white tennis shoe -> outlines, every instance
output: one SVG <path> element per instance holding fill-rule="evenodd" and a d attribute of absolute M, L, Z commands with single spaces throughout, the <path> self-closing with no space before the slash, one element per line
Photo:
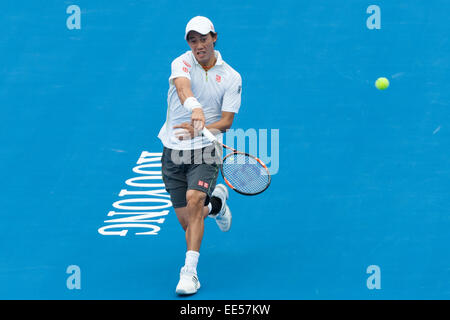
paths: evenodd
<path fill-rule="evenodd" d="M 215 219 L 218 226 L 222 232 L 226 232 L 230 230 L 232 221 L 232 215 L 230 210 L 226 202 L 229 196 L 228 190 L 224 184 L 218 184 L 211 195 L 220 198 L 222 202 L 222 206 L 220 212 L 212 217 Z"/>
<path fill-rule="evenodd" d="M 196 293 L 200 288 L 200 283 L 197 274 L 190 272 L 185 268 L 187 267 L 183 267 L 180 272 L 180 279 L 177 285 L 176 289 L 176 293 L 180 295 L 188 295 Z"/>

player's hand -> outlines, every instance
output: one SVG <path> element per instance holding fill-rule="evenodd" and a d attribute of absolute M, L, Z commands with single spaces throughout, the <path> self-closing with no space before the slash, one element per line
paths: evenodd
<path fill-rule="evenodd" d="M 179 129 L 180 130 L 175 130 L 174 135 L 180 140 L 187 140 L 191 139 L 196 136 L 199 135 L 199 131 L 195 130 L 195 129 L 191 124 L 186 122 L 179 125 L 174 126 L 173 128 L 175 129 Z"/>
<path fill-rule="evenodd" d="M 192 110 L 191 119 L 191 124 L 194 128 L 195 130 L 200 132 L 203 128 L 205 124 L 205 119 L 204 114 L 201 108 L 196 108 Z"/>

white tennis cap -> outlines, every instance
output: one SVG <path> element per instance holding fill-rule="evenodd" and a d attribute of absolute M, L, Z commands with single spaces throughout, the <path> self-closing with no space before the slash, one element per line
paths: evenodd
<path fill-rule="evenodd" d="M 187 36 L 190 31 L 195 31 L 203 35 L 205 35 L 209 33 L 210 32 L 216 33 L 214 27 L 213 23 L 207 18 L 202 16 L 196 16 L 190 20 L 186 26 L 185 33 L 185 38 L 187 41 Z"/>

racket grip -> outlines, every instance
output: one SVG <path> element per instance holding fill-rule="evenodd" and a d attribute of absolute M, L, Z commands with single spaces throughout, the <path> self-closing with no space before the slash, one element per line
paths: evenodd
<path fill-rule="evenodd" d="M 217 140 L 217 139 L 205 126 L 202 131 L 202 133 L 206 138 L 212 142 L 218 141 Z"/>

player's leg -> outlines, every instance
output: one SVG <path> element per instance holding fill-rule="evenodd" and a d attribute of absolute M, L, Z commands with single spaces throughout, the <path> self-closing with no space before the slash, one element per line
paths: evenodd
<path fill-rule="evenodd" d="M 204 206 L 202 214 L 203 218 L 209 217 L 214 218 L 221 231 L 225 232 L 230 230 L 231 224 L 232 219 L 231 212 L 226 202 L 229 196 L 226 186 L 222 184 L 218 184 L 215 188 L 210 200 L 209 204 Z M 180 207 L 174 207 L 177 218 L 184 231 L 188 230 L 187 229 L 189 216 L 189 212 L 187 206 Z"/>
<path fill-rule="evenodd" d="M 220 229 L 225 232 L 229 230 L 231 226 L 231 212 L 226 202 L 228 198 L 228 191 L 225 185 L 219 183 L 212 194 L 211 199 L 209 204 L 203 207 L 203 218 L 209 217 L 214 218 Z M 179 222 L 185 232 L 187 230 L 188 222 L 188 210 L 186 206 L 181 207 L 175 207 L 174 209 Z"/>
<path fill-rule="evenodd" d="M 186 206 L 179 208 L 174 208 L 175 212 L 180 224 L 185 232 L 187 230 L 188 222 L 188 210 Z M 203 215 L 205 219 L 209 214 L 211 209 L 209 206 L 204 206 L 203 209 Z"/>
<path fill-rule="evenodd" d="M 200 249 L 204 231 L 204 218 L 212 211 L 212 206 L 209 202 L 217 180 L 219 169 L 218 164 L 209 164 L 203 163 L 203 158 L 195 158 L 202 155 L 202 150 L 195 150 L 191 155 L 191 163 L 187 166 L 186 175 L 188 187 L 186 194 L 186 199 L 187 203 L 186 210 L 181 210 L 180 214 L 187 220 L 186 239 L 187 249 L 185 263 L 180 273 L 180 280 L 175 291 L 179 294 L 191 294 L 196 292 L 200 286 L 197 275 L 197 265 L 200 254 Z"/>
<path fill-rule="evenodd" d="M 189 222 L 189 210 L 187 206 L 187 201 L 186 197 L 187 191 L 186 166 L 183 164 L 178 164 L 172 161 L 172 149 L 164 148 L 161 160 L 162 164 L 162 176 L 166 189 L 170 196 L 171 201 L 181 226 L 186 231 L 188 230 Z M 188 272 L 184 266 L 180 273 L 180 280 L 175 291 L 179 294 L 191 294 L 196 292 L 201 287 L 197 277 L 196 272 Z M 195 264 L 198 259 L 198 253 L 188 251 L 186 254 L 186 258 L 185 265 L 191 265 Z"/>
<path fill-rule="evenodd" d="M 182 225 L 185 230 L 185 234 L 187 249 L 185 260 L 185 264 L 180 271 L 180 279 L 175 290 L 179 294 L 195 294 L 200 287 L 200 283 L 197 274 L 197 266 L 200 253 L 199 253 L 204 231 L 204 220 L 208 213 L 208 208 L 205 204 L 206 195 L 204 192 L 197 190 L 188 190 L 185 195 L 187 204 L 186 207 L 177 209 L 177 215 L 180 221 L 183 221 Z"/>
<path fill-rule="evenodd" d="M 204 231 L 204 220 L 207 215 L 205 215 L 206 211 L 205 206 L 206 193 L 198 190 L 188 190 L 186 194 L 187 206 L 187 219 L 188 223 L 187 226 L 186 235 L 187 251 L 191 250 L 199 252 Z"/>
<path fill-rule="evenodd" d="M 187 249 L 185 260 L 185 265 L 181 268 L 179 281 L 176 288 L 176 292 L 181 295 L 196 293 L 200 287 L 200 284 L 197 273 L 197 266 L 200 254 L 199 252 L 204 232 L 204 219 L 212 213 L 216 219 L 217 223 L 221 229 L 224 228 L 228 230 L 231 223 L 231 214 L 226 203 L 227 191 L 225 186 L 221 185 L 217 185 L 213 193 L 215 196 L 211 195 L 211 202 L 205 206 L 205 201 L 207 202 L 207 195 L 201 191 L 197 190 L 188 190 L 186 194 L 187 206 L 175 209 L 178 218 L 185 231 Z M 226 226 L 221 228 L 221 224 Z"/>
<path fill-rule="evenodd" d="M 187 230 L 189 223 L 189 215 L 188 200 L 189 198 L 192 202 L 194 199 L 187 190 L 187 186 L 186 188 L 182 188 L 173 190 L 168 189 L 171 197 L 172 205 L 174 209 L 179 222 L 184 231 L 188 231 Z M 203 218 L 206 218 L 210 212 L 210 207 L 203 204 L 202 213 Z"/>
<path fill-rule="evenodd" d="M 228 206 L 226 202 L 229 196 L 228 190 L 224 184 L 218 184 L 215 188 L 212 194 L 211 199 L 212 207 L 216 210 L 213 210 L 209 216 L 215 219 L 216 222 L 221 231 L 225 232 L 229 231 L 231 227 L 232 217 L 231 211 Z"/>
<path fill-rule="evenodd" d="M 186 193 L 186 197 L 187 205 L 185 209 L 178 210 L 178 214 L 183 217 L 178 219 L 187 222 L 186 237 L 187 249 L 185 263 L 180 273 L 180 280 L 177 286 L 176 292 L 180 294 L 191 294 L 196 292 L 200 287 L 197 274 L 197 266 L 200 253 L 199 253 L 204 231 L 204 219 L 209 215 L 215 216 L 218 226 L 224 231 L 227 231 L 231 224 L 231 213 L 226 203 L 228 196 L 228 191 L 224 185 L 218 185 L 216 188 L 216 183 L 219 171 L 219 167 L 217 163 L 209 164 L 205 163 L 195 164 L 199 162 L 193 159 L 192 164 L 188 166 L 186 174 L 188 189 Z M 219 221 L 223 224 L 226 219 L 225 227 L 220 225 Z"/>

